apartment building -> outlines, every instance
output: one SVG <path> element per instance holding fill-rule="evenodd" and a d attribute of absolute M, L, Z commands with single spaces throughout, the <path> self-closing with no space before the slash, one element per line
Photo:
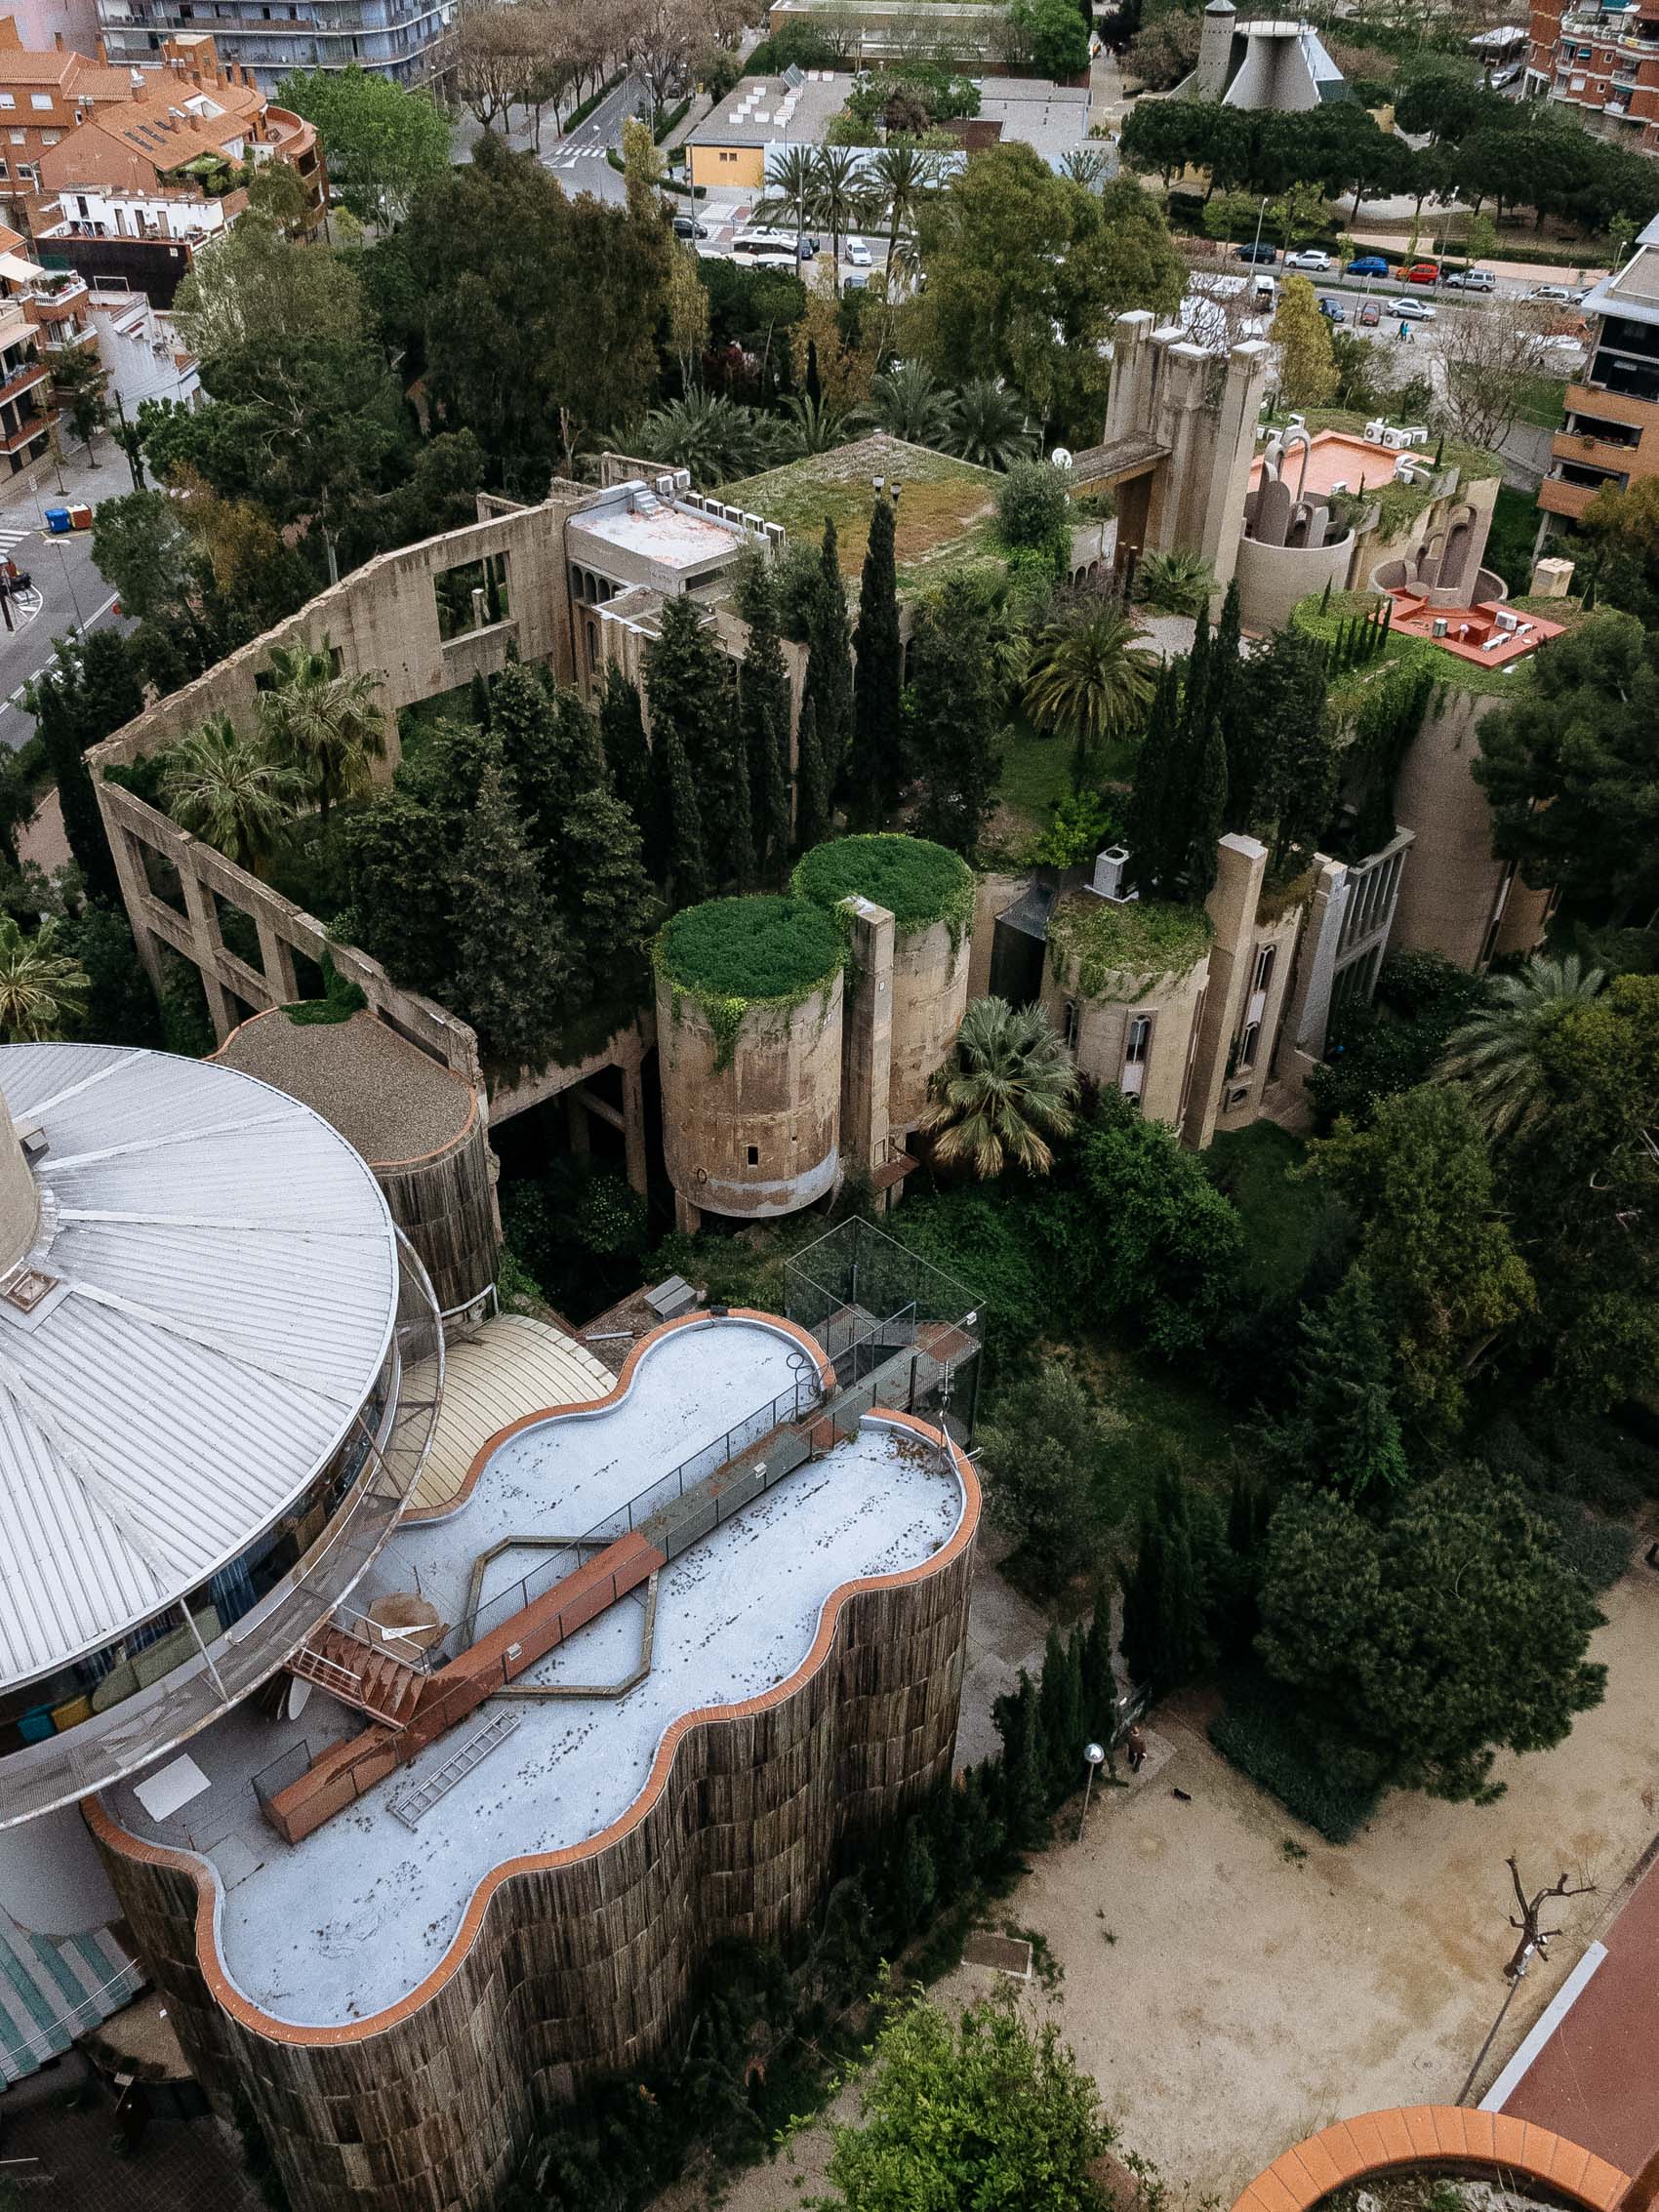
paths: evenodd
<path fill-rule="evenodd" d="M 174 41 L 208 26 L 228 61 L 249 71 L 262 90 L 271 95 L 289 72 L 339 69 L 354 64 L 406 85 L 436 83 L 451 67 L 450 29 L 459 0 L 274 0 L 267 6 L 249 0 L 221 0 L 210 9 L 182 0 L 99 0 L 99 20 L 110 61 L 123 65 L 151 63 Z"/>
<path fill-rule="evenodd" d="M 0 221 L 25 237 L 33 237 L 43 201 L 40 180 L 40 161 L 102 107 L 129 103 L 136 95 L 131 73 L 65 46 L 36 52 L 25 47 L 16 17 L 0 15 Z"/>
<path fill-rule="evenodd" d="M 1525 86 L 1528 97 L 1541 97 L 1574 106 L 1590 129 L 1639 152 L 1659 154 L 1659 0 L 1536 0 L 1530 11 L 1530 44 Z"/>
<path fill-rule="evenodd" d="M 27 259 L 23 240 L 14 231 L 0 228 L 0 453 L 6 472 L 17 474 L 47 454 L 56 418 L 52 385 L 53 367 L 74 350 L 99 347 L 86 283 L 74 273 L 49 271 Z"/>
<path fill-rule="evenodd" d="M 1596 287 L 1582 307 L 1593 332 L 1582 379 L 1567 385 L 1564 395 L 1565 423 L 1552 440 L 1552 465 L 1539 490 L 1539 508 L 1572 527 L 1604 484 L 1626 488 L 1635 479 L 1659 474 L 1659 217 L 1642 230 L 1625 266 Z"/>

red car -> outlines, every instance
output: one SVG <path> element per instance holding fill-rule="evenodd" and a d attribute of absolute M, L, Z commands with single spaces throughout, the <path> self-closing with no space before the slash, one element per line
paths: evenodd
<path fill-rule="evenodd" d="M 1438 264 L 1425 261 L 1415 262 L 1405 267 L 1399 272 L 1401 280 L 1407 283 L 1431 285 L 1437 284 L 1440 274 Z"/>

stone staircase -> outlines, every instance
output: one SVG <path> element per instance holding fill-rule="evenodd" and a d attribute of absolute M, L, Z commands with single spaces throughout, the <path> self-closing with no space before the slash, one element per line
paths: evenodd
<path fill-rule="evenodd" d="M 328 1692 L 331 1696 L 400 1731 L 412 1717 L 426 1678 L 422 1672 L 331 1621 L 313 1631 L 288 1661 L 288 1671 Z"/>

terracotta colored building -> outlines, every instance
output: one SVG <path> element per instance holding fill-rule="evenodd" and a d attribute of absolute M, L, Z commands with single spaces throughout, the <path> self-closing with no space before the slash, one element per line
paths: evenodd
<path fill-rule="evenodd" d="M 1635 0 L 1635 4 L 1580 4 L 1580 0 L 1541 0 L 1531 8 L 1526 88 L 1528 96 L 1540 96 L 1577 107 L 1588 127 L 1639 152 L 1659 153 L 1659 4 L 1654 0 Z"/>
<path fill-rule="evenodd" d="M 1598 490 L 1609 483 L 1624 489 L 1635 480 L 1659 473 L 1659 217 L 1640 233 L 1625 267 L 1596 286 L 1582 308 L 1592 330 L 1586 367 L 1579 381 L 1567 384 L 1564 396 L 1565 422 L 1552 440 L 1552 465 L 1540 488 L 1538 503 L 1546 514 L 1575 524 Z"/>

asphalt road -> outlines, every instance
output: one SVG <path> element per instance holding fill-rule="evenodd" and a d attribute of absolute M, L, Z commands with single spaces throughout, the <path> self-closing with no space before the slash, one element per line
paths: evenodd
<path fill-rule="evenodd" d="M 16 750 L 33 735 L 33 720 L 21 706 L 20 695 L 26 681 L 53 661 L 53 641 L 81 627 L 106 627 L 119 623 L 113 593 L 92 562 L 90 533 L 78 532 L 60 539 L 45 532 L 42 506 L 58 503 L 56 492 L 41 485 L 32 498 L 0 506 L 0 549 L 31 576 L 33 590 L 12 604 L 15 630 L 0 629 L 0 743 Z"/>

